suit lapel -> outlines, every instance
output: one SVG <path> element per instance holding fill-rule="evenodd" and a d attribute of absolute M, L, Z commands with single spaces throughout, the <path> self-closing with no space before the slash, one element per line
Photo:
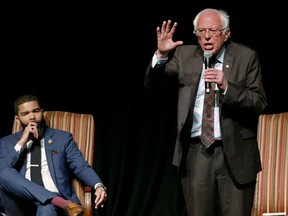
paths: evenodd
<path fill-rule="evenodd" d="M 188 72 L 186 73 L 185 74 L 186 78 L 184 79 L 188 80 L 189 85 L 190 89 L 189 91 L 185 91 L 186 96 L 185 96 L 183 100 L 189 98 L 190 100 L 187 107 L 182 107 L 183 111 L 179 112 L 184 114 L 181 119 L 181 115 L 179 119 L 180 121 L 180 126 L 184 119 L 185 121 L 184 125 L 181 131 L 182 135 L 184 133 L 190 133 L 190 130 L 192 126 L 192 115 L 198 89 L 200 79 L 202 74 L 203 64 L 203 51 L 201 54 L 201 49 L 197 51 L 192 53 L 187 68 L 184 70 Z M 183 103 L 184 105 L 184 100 Z"/>
<path fill-rule="evenodd" d="M 230 41 L 229 43 L 227 43 L 225 50 L 223 66 L 223 71 L 225 76 L 228 81 L 229 79 L 229 78 L 231 74 L 231 72 L 230 74 L 233 58 L 231 48 L 232 48 L 231 43 Z"/>
<path fill-rule="evenodd" d="M 45 137 L 44 135 L 45 146 L 45 150 L 47 162 L 49 170 L 49 171 L 54 182 L 56 184 L 57 181 L 56 180 L 54 169 L 53 156 L 57 153 L 59 153 L 54 149 L 56 149 L 54 143 L 52 130 L 48 128 L 46 128 Z"/>

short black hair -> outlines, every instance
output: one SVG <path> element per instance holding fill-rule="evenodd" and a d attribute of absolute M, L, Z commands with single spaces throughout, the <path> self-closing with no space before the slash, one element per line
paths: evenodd
<path fill-rule="evenodd" d="M 38 97 L 34 95 L 28 94 L 24 94 L 26 95 L 22 95 L 15 100 L 14 103 L 14 111 L 17 116 L 19 109 L 18 111 L 19 105 L 20 105 L 27 102 L 33 101 L 37 101 L 40 107 L 41 107 L 40 105 L 40 101 Z"/>

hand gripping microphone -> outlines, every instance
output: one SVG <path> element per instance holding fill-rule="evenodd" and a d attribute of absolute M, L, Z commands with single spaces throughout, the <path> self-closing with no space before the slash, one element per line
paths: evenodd
<path fill-rule="evenodd" d="M 205 71 L 207 68 L 211 68 L 212 66 L 211 60 L 212 54 L 212 52 L 210 51 L 205 51 L 204 54 L 204 59 Z M 207 82 L 205 82 L 205 91 L 206 93 L 210 93 L 211 89 L 211 83 Z"/>

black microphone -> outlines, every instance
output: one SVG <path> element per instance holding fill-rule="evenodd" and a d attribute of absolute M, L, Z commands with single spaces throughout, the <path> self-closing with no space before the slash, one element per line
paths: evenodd
<path fill-rule="evenodd" d="M 205 51 L 204 54 L 204 59 L 205 71 L 207 68 L 211 68 L 212 66 L 211 58 L 212 56 L 212 52 L 210 51 Z M 205 91 L 206 93 L 210 93 L 211 89 L 211 83 L 207 82 L 205 82 Z"/>

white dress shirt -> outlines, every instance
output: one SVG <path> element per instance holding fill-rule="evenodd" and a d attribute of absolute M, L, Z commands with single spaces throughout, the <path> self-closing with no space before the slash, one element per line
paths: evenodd
<path fill-rule="evenodd" d="M 45 150 L 44 143 L 44 138 L 42 138 L 40 142 L 41 148 L 41 168 L 42 180 L 45 188 L 53 192 L 59 193 L 58 189 L 57 188 L 52 179 L 48 166 Z M 31 140 L 26 143 L 26 145 L 28 150 L 27 157 L 27 163 L 25 175 L 25 178 L 29 179 L 31 182 L 31 147 L 33 143 L 33 141 Z M 15 150 L 18 152 L 20 152 L 21 147 L 22 146 L 17 143 L 15 146 Z"/>
<path fill-rule="evenodd" d="M 193 124 L 191 132 L 191 137 L 200 137 L 201 135 L 202 117 L 204 101 L 205 87 L 205 82 L 203 78 L 203 74 L 205 70 L 204 61 L 203 64 L 203 68 L 202 73 L 199 84 L 198 89 L 196 96 L 195 105 L 193 111 Z M 216 95 L 215 96 L 214 120 L 214 134 L 215 140 L 221 140 L 220 119 L 219 96 L 219 90 L 216 84 L 215 91 Z M 217 61 L 215 65 L 214 64 L 214 68 L 221 70 L 222 70 L 223 66 L 224 54 L 225 50 L 226 49 L 222 48 L 216 57 Z M 163 59 L 157 59 L 156 55 L 156 51 L 152 59 L 152 67 L 159 66 L 163 64 L 167 61 L 167 57 Z"/>

